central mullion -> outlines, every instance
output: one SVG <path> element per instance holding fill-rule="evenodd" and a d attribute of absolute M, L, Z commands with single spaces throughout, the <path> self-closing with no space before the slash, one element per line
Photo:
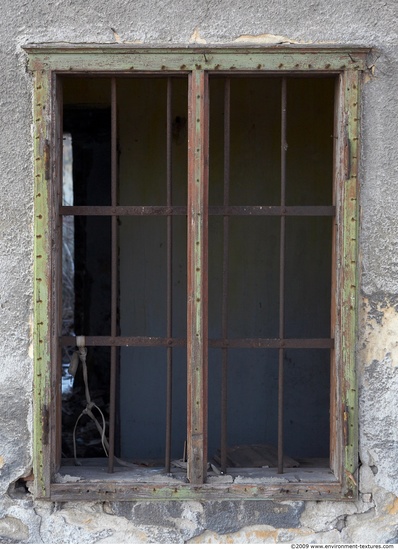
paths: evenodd
<path fill-rule="evenodd" d="M 188 132 L 188 169 L 187 268 L 188 289 L 187 322 L 187 422 L 188 480 L 194 484 L 201 484 L 206 480 L 207 462 L 207 388 L 208 366 L 208 218 L 208 115 L 209 108 L 208 93 L 208 75 L 203 71 L 194 71 L 189 75 Z"/>

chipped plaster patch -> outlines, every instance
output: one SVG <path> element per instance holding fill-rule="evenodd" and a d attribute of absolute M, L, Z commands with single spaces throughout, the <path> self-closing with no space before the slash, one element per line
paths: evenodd
<path fill-rule="evenodd" d="M 3 456 L 0 456 L 0 469 L 2 469 L 5 463 L 4 458 Z"/>
<path fill-rule="evenodd" d="M 249 527 L 245 527 L 233 533 L 224 534 L 220 534 L 207 530 L 186 542 L 190 544 L 266 544 L 285 543 L 293 541 L 304 542 L 312 541 L 314 536 L 314 531 L 307 528 L 275 529 L 268 525 L 256 525 Z M 339 535 L 335 532 L 329 532 L 321 535 L 322 542 L 336 542 Z"/>
<path fill-rule="evenodd" d="M 116 32 L 114 28 L 111 28 L 114 38 L 117 43 L 121 43 L 121 39 L 119 34 Z"/>
<path fill-rule="evenodd" d="M 267 34 L 262 34 L 258 35 L 241 35 L 234 40 L 234 42 L 239 43 L 244 42 L 244 43 L 267 44 L 284 43 L 295 44 L 299 44 L 300 42 L 281 35 Z"/>
<path fill-rule="evenodd" d="M 398 498 L 395 498 L 392 504 L 390 504 L 387 508 L 387 513 L 391 515 L 395 515 L 398 514 Z"/>
<path fill-rule="evenodd" d="M 200 37 L 200 35 L 198 27 L 197 26 L 194 30 L 194 31 L 189 40 L 190 43 L 206 44 L 207 42 L 206 40 Z"/>
<path fill-rule="evenodd" d="M 259 526 L 246 527 L 234 533 L 224 534 L 219 534 L 211 530 L 207 530 L 186 542 L 190 544 L 233 544 L 239 543 L 243 544 L 252 543 L 266 543 L 275 544 L 277 541 L 278 531 L 272 527 L 259 525 Z"/>
<path fill-rule="evenodd" d="M 115 29 L 111 27 L 111 30 L 113 34 L 115 42 L 121 44 L 141 44 L 144 42 L 143 41 L 138 39 L 136 40 L 122 40 L 122 39 Z"/>
<path fill-rule="evenodd" d="M 383 304 L 371 305 L 369 299 L 365 297 L 363 306 L 364 329 L 362 337 L 363 346 L 360 352 L 361 360 L 363 364 L 368 365 L 375 361 L 381 361 L 389 354 L 392 366 L 398 366 L 398 314 L 394 306 L 390 304 Z"/>
<path fill-rule="evenodd" d="M 0 520 L 0 545 L 1 543 L 1 538 L 7 538 L 14 542 L 21 541 L 25 541 L 29 536 L 29 530 L 27 526 L 18 518 L 11 516 L 6 516 Z"/>

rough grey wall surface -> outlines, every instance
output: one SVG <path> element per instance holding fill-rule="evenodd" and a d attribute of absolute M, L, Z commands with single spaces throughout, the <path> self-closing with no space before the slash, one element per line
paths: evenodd
<path fill-rule="evenodd" d="M 397 462 L 398 358 L 397 343 L 398 323 L 398 166 L 397 133 L 398 76 L 397 1 L 295 0 L 148 0 L 103 2 L 99 0 L 3 0 L 1 4 L 0 31 L 0 61 L 2 69 L 0 88 L 1 131 L 0 140 L 0 358 L 0 542 L 311 542 L 398 542 L 398 481 Z M 32 358 L 31 348 L 33 205 L 31 76 L 25 70 L 25 56 L 20 46 L 33 42 L 136 42 L 148 44 L 230 43 L 236 40 L 245 40 L 260 43 L 282 42 L 359 44 L 375 47 L 363 88 L 361 182 L 361 229 L 360 246 L 362 269 L 359 336 L 357 345 L 360 394 L 360 499 L 358 503 L 201 503 L 197 502 L 152 504 L 140 503 L 105 505 L 97 503 L 55 505 L 34 501 L 15 481 L 30 471 L 31 458 Z"/>

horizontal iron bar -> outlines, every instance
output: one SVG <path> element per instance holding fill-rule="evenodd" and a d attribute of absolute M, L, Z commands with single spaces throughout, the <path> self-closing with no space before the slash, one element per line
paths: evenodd
<path fill-rule="evenodd" d="M 306 348 L 319 349 L 333 349 L 334 345 L 334 339 L 324 338 L 326 339 L 277 339 L 253 338 L 245 338 L 243 339 L 215 339 L 209 340 L 209 346 L 213 348 L 261 348 L 278 349 L 282 348 L 289 349 L 302 349 Z"/>
<path fill-rule="evenodd" d="M 279 216 L 283 215 L 290 216 L 334 216 L 336 211 L 335 206 L 229 206 L 209 206 L 209 215 L 248 216 Z M 62 206 L 59 213 L 64 216 L 157 216 L 180 215 L 187 215 L 187 208 L 183 206 L 119 206 L 115 207 L 109 206 Z"/>
<path fill-rule="evenodd" d="M 186 339 L 155 337 L 127 336 L 129 337 L 118 336 L 114 337 L 110 336 L 85 336 L 85 345 L 89 347 L 97 346 L 100 347 L 112 346 L 125 347 L 181 347 L 186 346 Z M 72 346 L 76 345 L 76 337 L 72 336 L 60 336 L 60 342 L 62 346 Z"/>
<path fill-rule="evenodd" d="M 209 207 L 209 215 L 228 215 L 232 216 L 236 215 L 245 216 L 279 216 L 283 215 L 292 216 L 334 216 L 336 211 L 335 206 L 260 206 L 230 206 L 226 207 L 220 206 L 213 206 Z"/>
<path fill-rule="evenodd" d="M 282 348 L 289 349 L 333 349 L 334 345 L 334 339 L 329 338 L 299 339 L 286 339 L 246 338 L 241 339 L 209 339 L 209 346 L 213 348 L 261 348 L 278 349 Z M 157 347 L 182 347 L 186 346 L 186 339 L 180 338 L 147 337 L 119 336 L 115 337 L 107 336 L 85 336 L 85 342 L 86 346 L 94 346 L 103 347 L 107 346 Z M 72 346 L 76 345 L 76 337 L 72 336 L 63 336 L 59 338 L 62 346 Z"/>
<path fill-rule="evenodd" d="M 60 209 L 60 214 L 64 216 L 147 216 L 187 215 L 187 206 L 118 206 L 114 207 L 110 206 L 62 206 Z"/>

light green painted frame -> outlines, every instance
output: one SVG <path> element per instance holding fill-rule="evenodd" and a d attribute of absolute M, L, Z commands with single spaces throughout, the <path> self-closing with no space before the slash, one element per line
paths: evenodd
<path fill-rule="evenodd" d="M 177 499 L 346 499 L 351 500 L 357 497 L 357 390 L 355 365 L 358 273 L 357 260 L 358 205 L 359 106 L 361 74 L 366 68 L 366 59 L 369 49 L 357 47 L 314 47 L 290 46 L 268 47 L 236 47 L 132 48 L 120 45 L 32 45 L 24 48 L 28 56 L 28 66 L 34 77 L 34 257 L 34 470 L 36 497 L 62 501 L 78 499 L 96 500 Z M 86 73 L 121 75 L 158 72 L 168 74 L 181 71 L 190 74 L 191 83 L 209 73 L 336 74 L 335 187 L 336 221 L 334 243 L 333 321 L 335 344 L 333 355 L 331 430 L 331 466 L 338 480 L 334 483 L 306 483 L 236 485 L 196 483 L 177 486 L 138 483 L 120 485 L 113 483 L 54 483 L 59 445 L 59 419 L 60 383 L 57 371 L 58 341 L 54 327 L 58 326 L 57 274 L 59 257 L 54 238 L 59 230 L 58 195 L 60 191 L 62 131 L 59 112 L 62 102 L 57 83 L 58 75 Z M 192 384 L 203 394 L 203 382 L 192 368 Z M 204 130 L 198 130 L 198 140 L 205 139 Z M 192 109 L 200 111 L 201 106 L 193 103 Z"/>

